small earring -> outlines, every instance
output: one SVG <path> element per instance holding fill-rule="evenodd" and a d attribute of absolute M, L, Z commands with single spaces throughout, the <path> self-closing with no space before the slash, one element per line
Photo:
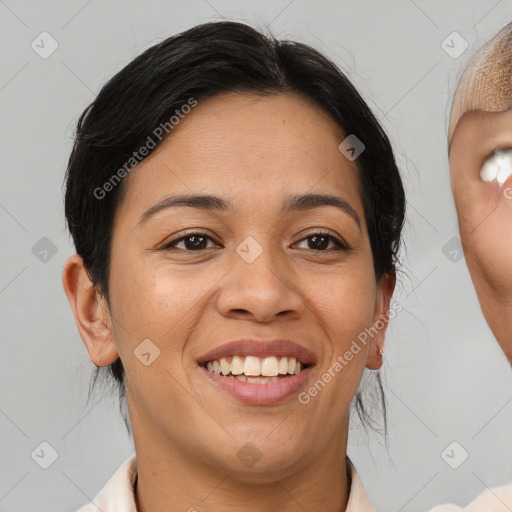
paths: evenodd
<path fill-rule="evenodd" d="M 382 357 L 383 357 L 384 351 L 379 347 L 377 347 L 377 351 L 379 356 Z"/>

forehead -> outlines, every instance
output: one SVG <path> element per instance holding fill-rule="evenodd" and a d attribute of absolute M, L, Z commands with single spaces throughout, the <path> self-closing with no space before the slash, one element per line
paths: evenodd
<path fill-rule="evenodd" d="M 450 144 L 457 123 L 466 111 L 479 110 L 494 112 L 503 111 L 512 108 L 512 23 L 509 23 L 494 37 L 483 46 L 473 57 L 467 66 L 459 82 L 454 98 L 450 115 L 448 140 Z"/>
<path fill-rule="evenodd" d="M 286 195 L 308 191 L 338 193 L 348 196 L 359 195 L 359 182 L 356 165 L 345 157 L 337 148 L 346 136 L 340 126 L 320 107 L 313 102 L 295 94 L 277 94 L 263 97 L 245 93 L 227 93 L 201 101 L 173 127 L 169 137 L 128 175 L 127 191 L 122 207 L 129 203 L 130 209 L 141 210 L 174 190 L 181 193 L 206 192 L 232 197 L 235 203 L 247 204 L 254 200 L 263 201 L 271 195 Z"/>

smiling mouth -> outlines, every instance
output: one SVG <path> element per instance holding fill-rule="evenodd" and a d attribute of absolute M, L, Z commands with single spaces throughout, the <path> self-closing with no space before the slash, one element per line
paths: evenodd
<path fill-rule="evenodd" d="M 239 356 L 237 355 L 204 362 L 201 366 L 210 372 L 215 373 L 221 376 L 232 378 L 244 382 L 258 384 L 265 384 L 282 380 L 299 374 L 306 369 L 309 365 L 293 357 L 289 357 L 271 356 L 262 358 L 254 356 Z"/>

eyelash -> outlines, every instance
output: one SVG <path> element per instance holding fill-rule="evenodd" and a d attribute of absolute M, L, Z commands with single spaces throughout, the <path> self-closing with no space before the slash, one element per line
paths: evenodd
<path fill-rule="evenodd" d="M 320 230 L 312 233 L 298 241 L 297 244 L 315 236 L 324 236 L 334 243 L 336 247 L 335 251 L 341 250 L 346 251 L 351 250 L 341 240 L 327 232 Z M 169 250 L 176 249 L 176 245 L 177 244 L 189 238 L 196 236 L 201 236 L 209 239 L 215 242 L 207 233 L 200 231 L 196 231 L 171 241 L 162 248 L 164 250 Z M 184 252 L 202 252 L 208 249 L 199 249 L 195 250 L 183 249 L 177 249 Z M 311 249 L 313 251 L 318 253 L 323 252 L 332 252 L 332 250 L 324 249 L 319 250 Z"/>

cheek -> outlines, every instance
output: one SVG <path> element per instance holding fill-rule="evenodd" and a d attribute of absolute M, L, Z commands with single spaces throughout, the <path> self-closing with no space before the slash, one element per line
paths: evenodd
<path fill-rule="evenodd" d="M 315 278 L 315 283 L 309 286 L 307 294 L 309 306 L 317 317 L 318 321 L 326 327 L 329 337 L 333 343 L 333 349 L 341 352 L 346 344 L 350 345 L 353 338 L 371 324 L 374 314 L 376 286 L 373 272 L 368 272 L 367 268 L 362 266 L 352 266 L 350 270 L 326 276 L 320 280 Z"/>
<path fill-rule="evenodd" d="M 197 290 L 205 289 L 194 284 L 194 276 L 189 274 L 186 279 L 181 279 L 176 275 L 160 271 L 139 269 L 120 281 L 115 288 L 118 298 L 116 311 L 120 313 L 126 323 L 127 328 L 133 335 L 149 337 L 151 336 L 158 337 L 161 342 L 167 331 L 171 336 L 173 327 L 178 325 L 181 318 L 185 317 L 187 312 L 191 309 L 197 294 Z"/>
<path fill-rule="evenodd" d="M 350 268 L 350 272 L 344 272 L 323 280 L 323 286 L 310 288 L 309 299 L 318 323 L 327 337 L 326 342 L 330 343 L 326 355 L 326 360 L 321 363 L 323 373 L 317 377 L 329 382 L 326 387 L 330 391 L 322 394 L 317 405 L 339 412 L 332 418 L 342 418 L 358 388 L 365 365 L 370 344 L 361 343 L 359 336 L 372 324 L 374 314 L 376 287 L 373 269 L 369 270 L 367 265 L 355 265 Z"/>
<path fill-rule="evenodd" d="M 201 285 L 196 283 L 197 277 L 189 273 L 170 272 L 147 265 L 133 266 L 129 273 L 126 269 L 131 268 L 127 265 L 111 275 L 111 282 L 113 315 L 117 324 L 115 331 L 116 340 L 125 371 L 129 374 L 130 392 L 138 408 L 145 407 L 145 414 L 153 416 L 156 422 L 169 420 L 171 412 L 165 407 L 161 408 L 161 404 L 173 404 L 174 411 L 179 408 L 181 417 L 185 421 L 187 407 L 182 387 L 175 383 L 186 378 L 183 362 L 183 353 L 185 345 L 198 321 L 197 314 L 197 303 L 207 288 L 208 283 Z M 150 354 L 144 360 L 144 354 Z"/>
<path fill-rule="evenodd" d="M 124 351 L 128 358 L 143 340 L 150 339 L 158 348 L 169 366 L 177 367 L 182 366 L 182 355 L 187 341 L 190 337 L 204 312 L 201 300 L 222 276 L 212 272 L 191 271 L 189 268 L 173 266 L 172 270 L 164 264 L 152 265 L 142 262 L 131 266 L 127 264 L 123 267 L 117 266 L 116 272 L 111 274 L 111 284 L 113 313 L 120 327 L 116 331 L 116 338 L 119 337 L 120 352 Z"/>
<path fill-rule="evenodd" d="M 360 269 L 331 282 L 325 295 L 317 297 L 318 308 L 316 314 L 322 328 L 326 332 L 331 345 L 330 352 L 326 354 L 327 358 L 322 364 L 322 374 L 318 377 L 327 382 L 331 392 L 323 394 L 322 400 L 325 407 L 330 408 L 339 412 L 338 418 L 342 418 L 358 388 L 368 355 L 369 345 L 361 342 L 361 334 L 372 325 L 374 312 L 376 287 L 373 273 L 368 273 L 364 269 Z"/>

